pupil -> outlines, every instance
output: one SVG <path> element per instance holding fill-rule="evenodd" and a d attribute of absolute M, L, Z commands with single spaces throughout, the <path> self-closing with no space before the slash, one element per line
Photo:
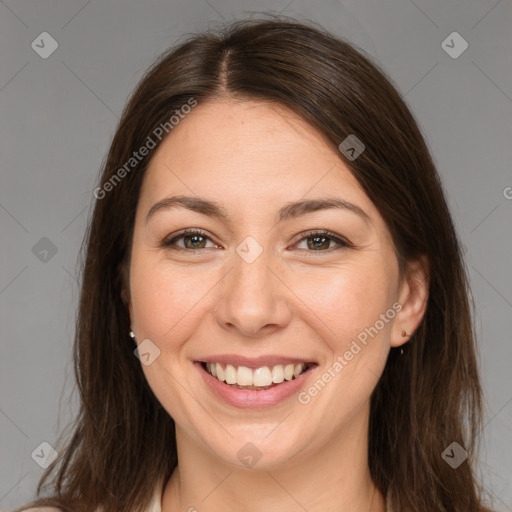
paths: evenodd
<path fill-rule="evenodd" d="M 190 235 L 184 238 L 188 241 L 193 240 L 191 243 L 191 244 L 186 243 L 187 248 L 197 248 L 197 247 L 196 243 L 198 239 L 202 239 L 203 237 L 199 235 Z"/>
<path fill-rule="evenodd" d="M 325 237 L 315 236 L 310 238 L 315 241 L 314 243 L 313 241 L 312 248 L 315 249 L 322 248 L 322 247 L 325 243 L 326 239 L 327 241 L 327 246 L 329 245 L 329 239 L 325 238 L 327 237 Z M 317 243 L 315 242 L 319 240 L 322 240 L 322 242 L 320 242 L 320 245 L 316 244 Z M 329 248 L 328 247 L 324 247 L 327 248 Z"/>

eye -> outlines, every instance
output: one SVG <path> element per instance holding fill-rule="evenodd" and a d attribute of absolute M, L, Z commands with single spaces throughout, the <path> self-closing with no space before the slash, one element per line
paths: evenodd
<path fill-rule="evenodd" d="M 333 249 L 335 250 L 343 248 L 352 247 L 352 245 L 335 234 L 325 230 L 319 231 L 310 231 L 304 234 L 298 243 L 306 242 L 307 249 L 310 249 L 311 252 L 327 252 L 331 249 L 330 246 L 331 242 L 335 242 L 339 247 Z"/>
<path fill-rule="evenodd" d="M 190 249 L 199 249 L 212 248 L 210 247 L 205 247 L 206 241 L 210 239 L 206 232 L 199 230 L 185 230 L 179 234 L 169 239 L 164 240 L 161 245 L 166 248 L 173 249 L 181 249 L 185 250 Z M 184 246 L 179 246 L 176 242 L 180 240 L 184 240 Z M 217 247 L 215 243 L 213 247 Z"/>
<path fill-rule="evenodd" d="M 350 243 L 330 231 L 321 230 L 319 231 L 310 231 L 304 234 L 300 239 L 298 243 L 306 242 L 307 249 L 311 252 L 326 252 L 343 248 L 353 247 Z M 161 246 L 172 250 L 176 249 L 181 250 L 189 250 L 215 248 L 220 247 L 212 242 L 213 245 L 209 247 L 206 246 L 208 240 L 212 241 L 205 231 L 197 230 L 186 230 L 163 241 Z M 332 241 L 339 246 L 335 248 L 330 247 Z M 177 242 L 183 240 L 183 244 L 181 247 Z"/>

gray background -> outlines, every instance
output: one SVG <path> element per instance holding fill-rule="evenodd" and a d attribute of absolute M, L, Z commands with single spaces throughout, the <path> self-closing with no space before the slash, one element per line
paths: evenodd
<path fill-rule="evenodd" d="M 419 121 L 437 163 L 459 233 L 463 241 L 477 309 L 475 324 L 479 339 L 482 378 L 486 394 L 486 416 L 479 471 L 489 492 L 494 496 L 496 510 L 512 511 L 512 413 L 511 358 L 512 279 L 511 275 L 512 143 L 512 6 L 510 1 L 326 0 L 233 1 L 196 0 L 179 3 L 175 1 L 20 1 L 0 1 L 0 50 L 1 168 L 0 221 L 1 231 L 0 310 L 1 339 L 0 424 L 1 437 L 0 510 L 9 510 L 31 498 L 42 471 L 30 454 L 44 441 L 54 445 L 59 432 L 75 411 L 71 351 L 78 290 L 76 276 L 77 255 L 93 203 L 92 191 L 124 103 L 141 75 L 157 55 L 186 33 L 198 31 L 214 24 L 256 12 L 272 11 L 316 21 L 371 53 L 393 79 Z M 30 45 L 45 30 L 59 43 L 56 51 L 44 60 Z M 457 58 L 450 57 L 441 44 L 455 30 L 470 46 Z M 458 51 L 460 42 L 448 43 Z"/>

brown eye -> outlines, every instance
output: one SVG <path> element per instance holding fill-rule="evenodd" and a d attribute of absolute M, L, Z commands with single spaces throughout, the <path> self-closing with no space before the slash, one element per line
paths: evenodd
<path fill-rule="evenodd" d="M 211 239 L 204 232 L 195 230 L 188 230 L 163 241 L 161 245 L 166 248 L 173 249 L 192 250 L 213 248 L 206 246 L 207 241 Z M 177 242 L 183 239 L 183 245 L 178 245 Z"/>
<path fill-rule="evenodd" d="M 319 232 L 309 232 L 304 235 L 299 242 L 300 243 L 306 241 L 307 249 L 311 252 L 326 252 L 330 249 L 334 249 L 329 245 L 333 242 L 339 246 L 338 249 L 345 247 L 351 247 L 351 245 L 347 242 L 333 233 L 326 231 L 321 231 Z"/>
<path fill-rule="evenodd" d="M 308 242 L 308 248 L 315 250 L 324 249 L 328 249 L 331 241 L 333 240 L 328 237 L 315 236 L 313 237 L 309 237 L 307 238 Z M 310 244 L 309 241 L 313 241 Z"/>
<path fill-rule="evenodd" d="M 173 250 L 191 250 L 191 251 L 203 249 L 215 248 L 220 246 L 213 243 L 207 233 L 199 230 L 186 230 L 163 241 L 160 246 Z M 352 245 L 335 234 L 328 231 L 322 231 L 318 232 L 308 232 L 299 240 L 299 244 L 306 241 L 308 252 L 327 252 L 330 250 L 336 250 L 342 248 L 352 247 Z M 183 246 L 177 243 L 183 239 Z M 213 245 L 209 247 L 206 245 L 210 241 Z M 333 242 L 339 247 L 331 247 Z"/>

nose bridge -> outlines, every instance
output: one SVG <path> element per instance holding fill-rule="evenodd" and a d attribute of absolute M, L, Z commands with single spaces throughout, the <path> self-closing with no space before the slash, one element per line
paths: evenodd
<path fill-rule="evenodd" d="M 289 319 L 289 312 L 285 295 L 285 288 L 276 275 L 275 265 L 272 260 L 272 250 L 264 249 L 253 237 L 247 237 L 236 249 L 232 259 L 233 267 L 226 279 L 220 305 L 217 309 L 217 321 L 225 328 L 236 328 L 246 336 L 257 336 L 263 328 L 266 333 L 270 326 L 276 328 L 286 323 Z"/>

